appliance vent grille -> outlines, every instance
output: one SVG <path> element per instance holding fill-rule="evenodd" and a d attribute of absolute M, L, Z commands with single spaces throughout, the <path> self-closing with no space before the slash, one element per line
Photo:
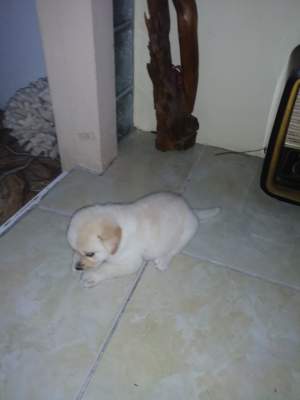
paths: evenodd
<path fill-rule="evenodd" d="M 289 124 L 285 141 L 285 146 L 290 148 L 299 149 L 300 149 L 300 90 L 298 90 L 295 103 L 292 111 L 290 120 Z"/>

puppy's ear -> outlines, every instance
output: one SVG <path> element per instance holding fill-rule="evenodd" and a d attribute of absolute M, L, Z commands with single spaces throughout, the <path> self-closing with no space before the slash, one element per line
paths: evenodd
<path fill-rule="evenodd" d="M 106 224 L 102 229 L 101 234 L 97 236 L 102 242 L 105 247 L 112 255 L 116 253 L 118 249 L 121 240 L 122 232 L 120 226 L 111 224 Z"/>

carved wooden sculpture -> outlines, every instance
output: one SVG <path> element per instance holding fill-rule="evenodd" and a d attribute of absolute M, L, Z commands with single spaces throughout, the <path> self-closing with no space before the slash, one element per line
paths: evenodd
<path fill-rule="evenodd" d="M 198 52 L 197 29 L 197 10 L 195 0 L 172 0 L 176 10 L 179 36 L 181 66 L 175 67 L 172 62 L 169 38 L 170 26 L 170 17 L 168 0 L 148 0 L 149 18 L 145 16 L 145 20 L 149 35 L 149 42 L 150 62 L 147 66 L 148 72 L 153 83 L 154 97 L 154 103 L 157 121 L 157 128 L 156 147 L 161 151 L 174 150 L 184 150 L 194 145 L 199 125 L 197 119 L 192 115 L 198 84 Z"/>

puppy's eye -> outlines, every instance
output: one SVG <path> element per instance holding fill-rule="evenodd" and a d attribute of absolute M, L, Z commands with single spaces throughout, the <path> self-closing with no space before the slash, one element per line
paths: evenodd
<path fill-rule="evenodd" d="M 93 252 L 89 252 L 84 254 L 86 255 L 84 256 L 88 257 L 92 257 L 96 254 Z"/>

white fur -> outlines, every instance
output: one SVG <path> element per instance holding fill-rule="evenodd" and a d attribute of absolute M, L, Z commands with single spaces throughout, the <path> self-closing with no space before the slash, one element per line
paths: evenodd
<path fill-rule="evenodd" d="M 147 196 L 131 204 L 120 205 L 114 204 L 100 205 L 84 208 L 76 212 L 71 221 L 68 232 L 68 239 L 71 246 L 75 251 L 74 255 L 73 266 L 80 260 L 84 269 L 90 268 L 82 276 L 84 286 L 91 287 L 103 280 L 136 272 L 145 261 L 154 263 L 158 269 L 165 270 L 174 256 L 179 253 L 195 234 L 198 228 L 199 220 L 216 214 L 218 209 L 200 212 L 198 216 L 194 213 L 181 196 L 169 193 L 159 193 Z M 103 230 L 109 225 L 113 230 L 117 227 L 121 228 L 121 234 L 119 243 L 115 244 L 116 238 L 110 237 L 108 241 L 102 240 Z M 86 257 L 85 253 L 96 253 L 91 257 Z M 117 249 L 113 251 L 116 245 Z"/>

